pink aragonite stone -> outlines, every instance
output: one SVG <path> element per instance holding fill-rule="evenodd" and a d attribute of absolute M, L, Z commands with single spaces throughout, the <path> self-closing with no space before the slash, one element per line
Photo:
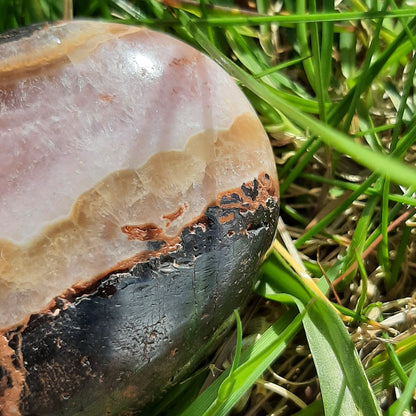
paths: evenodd
<path fill-rule="evenodd" d="M 89 21 L 75 21 L 12 32 L 0 44 L 0 240 L 0 328 L 4 328 L 0 364 L 7 375 L 16 370 L 6 356 L 12 349 L 9 340 L 17 334 L 23 341 L 23 347 L 14 353 L 27 365 L 6 390 L 13 392 L 2 406 L 16 407 L 24 414 L 56 408 L 58 402 L 54 395 L 41 387 L 47 372 L 38 361 L 30 352 L 36 342 L 29 334 L 36 334 L 51 362 L 55 360 L 51 345 L 59 339 L 73 339 L 76 329 L 89 319 L 76 315 L 88 303 L 96 302 L 97 288 L 107 287 L 108 280 L 121 275 L 112 294 L 99 297 L 110 304 L 119 295 L 118 303 L 100 310 L 103 321 L 96 324 L 100 328 L 123 308 L 123 302 L 142 305 L 127 311 L 134 317 L 143 305 L 147 312 L 140 311 L 134 320 L 150 327 L 161 325 L 170 349 L 180 341 L 173 336 L 189 324 L 189 312 L 197 320 L 210 315 L 202 338 L 207 338 L 246 296 L 262 255 L 274 236 L 278 189 L 274 159 L 268 139 L 253 109 L 230 77 L 216 64 L 198 51 L 171 37 L 144 28 Z M 128 347 L 136 355 L 131 363 L 122 352 L 123 325 L 132 328 L 125 315 L 114 323 L 114 335 L 107 336 L 108 358 L 95 364 L 97 374 L 111 367 L 120 372 L 142 361 L 136 356 L 144 356 L 144 340 Z M 187 289 L 179 290 L 177 303 L 198 306 L 170 319 L 170 311 L 178 307 L 165 299 L 163 278 L 172 280 L 178 273 L 178 262 L 189 258 L 186 268 L 198 279 Z M 146 290 L 137 288 L 127 296 L 121 287 L 134 275 L 136 285 L 146 280 L 148 271 L 136 272 L 153 261 L 160 264 L 150 280 L 159 289 L 141 298 Z M 198 299 L 203 296 L 209 300 L 213 289 L 218 299 L 238 283 L 237 270 L 243 294 L 228 304 L 225 299 L 208 312 Z M 82 389 L 62 388 L 78 399 L 62 402 L 62 409 L 72 414 L 83 403 Z M 105 347 L 91 328 L 83 334 L 90 351 Z M 56 358 L 59 368 L 82 355 L 71 343 L 72 356 Z M 161 341 L 160 347 L 143 359 L 143 363 L 155 361 L 166 352 Z M 168 374 L 175 373 L 188 358 L 184 352 Z M 222 243 L 238 262 L 225 260 Z M 75 373 L 81 385 L 91 383 L 87 376 Z M 246 270 L 237 269 L 243 259 L 248 265 Z M 143 328 L 138 327 L 138 338 L 143 337 Z M 57 375 L 56 385 L 66 383 Z M 248 250 L 239 247 L 243 238 Z M 193 239 L 193 248 L 188 246 L 188 239 Z M 159 271 L 164 260 L 166 271 Z M 204 257 L 204 265 L 195 264 Z M 260 230 L 253 236 L 249 230 Z"/>

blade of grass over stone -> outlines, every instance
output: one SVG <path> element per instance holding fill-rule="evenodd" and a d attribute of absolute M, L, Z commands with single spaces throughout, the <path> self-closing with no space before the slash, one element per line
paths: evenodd
<path fill-rule="evenodd" d="M 287 344 L 280 341 L 277 345 L 271 345 L 268 349 L 257 356 L 253 356 L 233 372 L 230 372 L 229 376 L 223 381 L 219 390 L 217 399 L 209 409 L 204 414 L 204 416 L 226 416 L 230 412 L 232 408 L 248 389 L 253 385 L 256 380 L 265 370 L 276 357 L 280 354 L 280 350 L 279 346 Z M 289 330 L 284 334 L 285 338 L 297 332 L 300 323 L 303 316 L 302 313 L 295 318 L 294 324 L 290 325 L 291 334 Z M 268 363 L 267 367 L 264 363 Z M 229 400 L 224 400 L 226 398 Z"/>
<path fill-rule="evenodd" d="M 401 184 L 410 186 L 416 184 L 416 170 L 392 158 L 377 152 L 372 151 L 367 148 L 352 141 L 349 137 L 305 114 L 280 97 L 268 86 L 259 82 L 236 65 L 214 47 L 188 16 L 181 14 L 180 18 L 183 22 L 184 26 L 188 27 L 195 39 L 201 46 L 205 50 L 232 75 L 236 76 L 244 86 L 251 90 L 271 105 L 277 108 L 284 113 L 287 117 L 300 126 L 318 136 L 327 144 L 338 150 L 339 152 L 347 154 L 360 164 L 369 168 L 380 174 L 389 175 L 391 180 Z"/>
<path fill-rule="evenodd" d="M 259 113 L 263 119 L 263 123 L 268 123 L 273 125 L 277 127 L 277 131 L 282 131 L 281 128 L 288 128 L 289 132 L 292 131 L 292 127 L 289 123 L 285 117 L 284 117 L 275 109 L 249 90 L 245 90 L 245 93 L 248 98 L 253 106 Z M 295 132 L 292 133 L 295 134 Z"/>
<path fill-rule="evenodd" d="M 241 355 L 242 341 L 242 325 L 241 320 L 239 316 L 238 311 L 234 311 L 234 315 L 236 320 L 237 328 L 237 340 L 235 353 L 232 365 L 228 376 L 221 384 L 218 390 L 217 397 L 213 405 L 205 414 L 207 416 L 211 415 L 215 416 L 220 408 L 230 401 L 228 399 L 232 393 L 235 386 L 236 381 L 235 376 L 235 371 L 237 370 Z"/>
<path fill-rule="evenodd" d="M 188 379 L 184 380 L 177 384 L 163 396 L 163 400 L 158 401 L 150 405 L 142 411 L 142 415 L 151 415 L 153 416 L 169 414 L 171 416 L 179 415 L 195 400 L 208 377 L 213 376 L 209 368 L 203 368 L 191 375 Z M 76 416 L 82 416 L 80 415 L 73 415 Z"/>
<path fill-rule="evenodd" d="M 241 356 L 242 344 L 242 339 L 243 335 L 242 324 L 238 311 L 239 310 L 234 310 L 234 316 L 236 321 L 237 331 L 237 339 L 235 355 L 231 369 L 231 374 L 238 367 L 240 360 Z"/>
<path fill-rule="evenodd" d="M 288 344 L 301 327 L 302 316 L 292 309 L 287 312 L 266 331 L 253 346 L 242 352 L 240 362 L 240 366 L 236 368 L 233 374 L 233 386 L 227 401 L 218 406 L 216 401 L 219 390 L 222 384 L 230 374 L 230 368 L 226 371 L 212 384 L 181 414 L 182 416 L 209 415 L 225 415 L 236 403 L 244 393 L 278 356 L 284 351 Z M 214 408 L 217 413 L 211 413 Z"/>

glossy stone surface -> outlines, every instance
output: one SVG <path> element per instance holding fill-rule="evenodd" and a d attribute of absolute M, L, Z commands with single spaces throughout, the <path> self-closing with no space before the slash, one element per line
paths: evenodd
<path fill-rule="evenodd" d="M 86 21 L 47 25 L 8 33 L 0 45 L 0 231 L 0 405 L 3 414 L 41 415 L 106 414 L 137 410 L 153 399 L 174 380 L 193 367 L 204 354 L 214 333 L 235 308 L 245 303 L 263 255 L 273 239 L 277 220 L 278 192 L 274 160 L 269 142 L 252 108 L 233 81 L 217 65 L 196 50 L 168 36 L 142 28 Z"/>

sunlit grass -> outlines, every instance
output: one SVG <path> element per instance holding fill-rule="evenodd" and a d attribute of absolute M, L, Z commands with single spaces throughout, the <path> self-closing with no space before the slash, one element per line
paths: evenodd
<path fill-rule="evenodd" d="M 233 408 L 242 415 L 292 414 L 305 415 L 396 415 L 414 412 L 412 397 L 416 383 L 414 326 L 400 314 L 414 314 L 412 298 L 416 271 L 414 217 L 416 177 L 414 149 L 416 138 L 415 97 L 416 10 L 412 1 L 340 1 L 335 7 L 332 1 L 282 1 L 282 9 L 273 9 L 275 1 L 240 2 L 240 9 L 231 1 L 157 1 L 97 0 L 74 3 L 74 14 L 148 26 L 171 33 L 207 53 L 235 78 L 257 110 L 274 147 L 280 180 L 283 224 L 281 228 L 293 242 L 284 241 L 291 260 L 274 247 L 265 262 L 255 291 L 264 299 L 257 302 L 255 311 L 243 328 L 239 325 L 235 342 L 237 354 L 230 356 L 220 375 L 206 388 L 202 394 L 197 394 L 207 375 L 201 370 L 171 393 L 159 406 L 160 413 L 191 415 L 225 415 Z M 50 0 L 0 1 L 0 31 L 37 21 L 61 19 L 63 11 L 62 2 Z M 336 307 L 325 301 L 310 282 L 309 276 L 316 278 L 316 284 Z M 291 379 L 286 382 L 273 378 L 271 368 L 280 376 Z M 343 307 L 336 305 L 335 290 Z M 285 389 L 290 393 L 281 399 Z M 293 363 L 289 369 L 284 361 Z M 300 382 L 311 379 L 306 386 Z"/>

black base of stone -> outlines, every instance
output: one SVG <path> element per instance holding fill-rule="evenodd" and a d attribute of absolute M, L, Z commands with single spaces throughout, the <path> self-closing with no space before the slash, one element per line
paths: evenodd
<path fill-rule="evenodd" d="M 27 38 L 33 35 L 33 33 L 45 27 L 45 23 L 36 23 L 31 25 L 20 27 L 15 29 L 11 29 L 7 31 L 0 34 L 0 44 L 8 42 L 16 41 L 23 38 Z"/>
<path fill-rule="evenodd" d="M 227 208 L 228 201 L 221 207 L 215 206 L 207 208 L 204 225 L 185 228 L 181 236 L 181 248 L 176 252 L 140 263 L 130 272 L 112 274 L 101 280 L 91 293 L 83 294 L 71 302 L 57 298 L 58 306 L 54 313 L 33 315 L 25 329 L 19 328 L 6 334 L 10 347 L 15 350 L 15 368 L 25 373 L 26 383 L 20 398 L 20 411 L 23 416 L 59 415 L 125 415 L 140 414 L 139 409 L 150 402 L 181 377 L 193 369 L 204 355 L 216 331 L 237 307 L 245 304 L 258 271 L 261 259 L 274 237 L 278 215 L 277 201 L 270 197 L 265 207 L 261 204 L 255 212 Z M 13 389 L 13 381 L 5 369 L 0 366 L 0 403 L 9 388 Z M 235 217 L 225 223 L 221 218 L 230 218 Z"/>

